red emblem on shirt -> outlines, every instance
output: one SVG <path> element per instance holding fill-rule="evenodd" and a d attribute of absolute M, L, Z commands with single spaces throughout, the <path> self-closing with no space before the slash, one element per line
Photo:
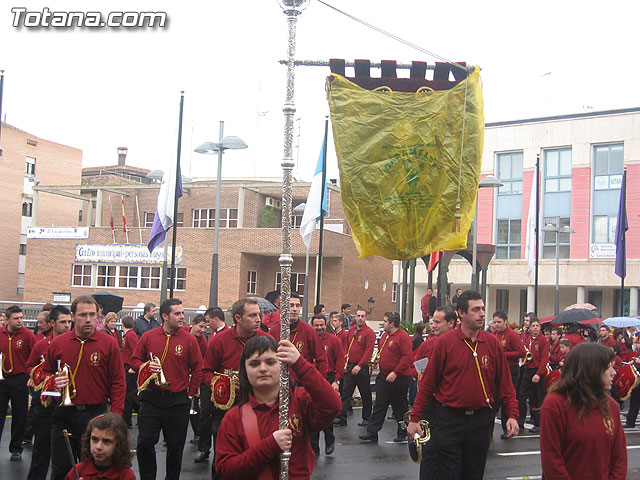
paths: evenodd
<path fill-rule="evenodd" d="M 90 364 L 95 367 L 99 366 L 100 356 L 101 355 L 97 352 L 93 352 L 90 356 Z"/>
<path fill-rule="evenodd" d="M 16 343 L 16 347 L 17 349 L 21 349 L 21 348 L 23 344 L 23 340 L 22 339 L 18 339 Z"/>
<path fill-rule="evenodd" d="M 304 342 L 302 341 L 300 341 L 295 344 L 297 345 L 295 345 L 299 352 L 303 352 L 302 351 L 304 347 Z"/>
<path fill-rule="evenodd" d="M 359 343 L 361 341 L 362 335 L 358 335 L 357 340 Z"/>
<path fill-rule="evenodd" d="M 489 359 L 487 355 L 483 355 L 482 358 L 482 366 L 484 369 L 488 369 Z"/>
<path fill-rule="evenodd" d="M 295 435 L 300 435 L 302 432 L 302 424 L 299 416 L 297 413 L 293 413 L 289 418 L 289 423 L 292 431 L 292 435 L 297 436 Z"/>
<path fill-rule="evenodd" d="M 606 432 L 608 435 L 613 436 L 614 433 L 613 428 L 613 424 L 612 419 L 603 418 L 603 422 L 605 427 Z"/>
<path fill-rule="evenodd" d="M 183 346 L 181 344 L 177 344 L 175 348 L 175 353 L 177 356 L 181 356 L 183 352 Z"/>

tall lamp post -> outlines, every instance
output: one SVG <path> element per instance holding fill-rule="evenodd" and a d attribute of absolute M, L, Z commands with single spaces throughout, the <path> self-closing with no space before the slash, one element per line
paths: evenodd
<path fill-rule="evenodd" d="M 547 224 L 541 229 L 545 232 L 556 232 L 555 260 L 555 308 L 554 310 L 556 317 L 559 313 L 559 236 L 561 233 L 569 235 L 576 232 L 571 227 L 567 226 L 559 227 L 552 224 Z"/>
<path fill-rule="evenodd" d="M 310 251 L 308 246 L 306 249 L 305 273 L 304 295 L 302 309 L 303 307 L 302 317 L 306 323 L 308 320 L 308 284 L 309 262 L 309 255 Z M 303 213 L 306 207 L 306 203 L 300 203 L 292 210 L 297 213 Z"/>
<path fill-rule="evenodd" d="M 222 156 L 225 150 L 230 149 L 243 149 L 247 148 L 247 144 L 239 138 L 234 136 L 223 137 L 224 126 L 224 122 L 220 120 L 219 135 L 219 139 L 218 143 L 209 142 L 199 145 L 195 150 L 196 153 L 209 154 L 217 153 L 218 157 L 216 185 L 216 199 L 215 214 L 214 237 L 214 251 L 212 259 L 211 281 L 210 285 L 209 306 L 218 306 L 218 260 L 219 238 L 220 201 L 221 191 L 221 180 Z"/>
<path fill-rule="evenodd" d="M 477 258 L 477 247 L 478 241 L 477 228 L 478 206 L 478 200 L 477 198 L 475 208 L 475 214 L 473 222 L 473 239 L 472 262 L 472 266 L 471 289 L 478 292 Z M 480 180 L 478 188 L 498 188 L 503 186 L 499 179 L 492 175 L 489 175 Z"/>

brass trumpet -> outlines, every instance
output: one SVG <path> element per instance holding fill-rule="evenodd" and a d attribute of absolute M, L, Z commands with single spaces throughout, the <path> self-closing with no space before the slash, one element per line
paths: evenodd
<path fill-rule="evenodd" d="M 529 351 L 529 349 L 525 346 L 526 353 L 524 358 L 520 358 L 519 361 L 519 366 L 522 367 L 528 365 L 533 359 L 533 353 Z"/>
<path fill-rule="evenodd" d="M 61 377 L 65 376 L 69 378 L 70 382 L 67 386 L 63 387 L 61 393 L 62 401 L 61 406 L 72 406 L 73 404 L 71 397 L 71 391 L 70 393 L 71 384 L 70 369 L 69 365 L 65 363 L 62 367 L 59 359 L 58 361 L 58 369 L 57 376 Z"/>
<path fill-rule="evenodd" d="M 418 464 L 421 463 L 422 457 L 422 451 L 421 446 L 430 440 L 430 431 L 429 422 L 426 420 L 419 420 L 419 424 L 423 431 L 422 437 L 419 433 L 415 434 L 413 439 L 408 441 L 409 453 L 413 462 Z M 410 412 L 405 413 L 402 423 L 400 422 L 405 429 L 410 422 Z"/>
<path fill-rule="evenodd" d="M 154 381 L 159 388 L 166 388 L 170 386 L 170 384 L 167 380 L 164 374 L 164 372 L 161 366 L 161 368 L 156 377 Z M 150 353 L 150 358 L 152 362 L 156 362 L 160 364 L 161 365 L 161 362 L 159 358 L 152 353 Z"/>

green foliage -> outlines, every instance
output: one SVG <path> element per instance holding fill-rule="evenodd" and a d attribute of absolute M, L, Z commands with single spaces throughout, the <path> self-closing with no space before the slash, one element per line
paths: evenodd
<path fill-rule="evenodd" d="M 409 335 L 413 335 L 415 331 L 415 327 L 414 323 L 407 320 L 402 320 L 400 324 L 400 328 L 406 331 Z"/>
<path fill-rule="evenodd" d="M 258 220 L 257 224 L 259 228 L 278 228 L 278 218 L 273 207 L 265 205 L 262 208 L 260 217 Z"/>

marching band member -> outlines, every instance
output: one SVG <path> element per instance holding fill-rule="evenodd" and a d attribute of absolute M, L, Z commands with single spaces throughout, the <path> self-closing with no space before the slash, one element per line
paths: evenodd
<path fill-rule="evenodd" d="M 204 314 L 197 314 L 193 319 L 191 325 L 184 325 L 183 329 L 195 337 L 201 352 L 201 358 L 203 359 L 206 352 L 207 342 L 205 335 L 205 331 L 208 323 Z M 190 421 L 194 434 L 194 438 L 189 442 L 195 444 L 199 443 L 200 429 L 200 406 L 198 401 L 192 399 L 193 409 L 195 413 L 190 413 Z M 201 387 L 203 383 L 201 380 L 196 397 L 199 397 Z"/>
<path fill-rule="evenodd" d="M 30 374 L 29 382 L 35 391 L 31 401 L 34 406 L 32 422 L 34 437 L 30 467 L 27 480 L 46 480 L 49 467 L 51 451 L 51 415 L 55 405 L 43 406 L 40 400 L 40 391 L 43 386 L 44 378 L 43 371 L 45 359 L 51 342 L 56 336 L 70 331 L 72 323 L 70 310 L 64 306 L 60 305 L 54 307 L 49 313 L 49 324 L 47 328 L 51 333 L 36 343 L 26 363 L 25 368 Z"/>
<path fill-rule="evenodd" d="M 495 336 L 483 330 L 485 316 L 483 299 L 478 292 L 469 290 L 462 293 L 457 304 L 457 312 L 461 322 L 460 327 L 442 335 L 438 338 L 422 379 L 407 430 L 410 437 L 424 432 L 418 423 L 425 407 L 430 403 L 434 403 L 430 445 L 437 455 L 424 455 L 420 470 L 420 478 L 462 478 L 466 480 L 482 479 L 490 441 L 490 432 L 495 416 L 492 407 L 494 390 L 497 385 L 500 397 L 508 413 L 507 431 L 510 436 L 518 434 L 518 410 L 515 392 L 510 377 L 504 352 Z"/>
<path fill-rule="evenodd" d="M 530 332 L 531 334 L 527 343 L 528 351 L 532 356 L 531 360 L 523 366 L 518 397 L 520 417 L 519 422 L 520 428 L 524 428 L 527 410 L 527 399 L 529 403 L 530 414 L 533 422 L 533 427 L 528 430 L 532 433 L 539 433 L 540 419 L 540 407 L 544 398 L 545 388 L 544 376 L 546 375 L 546 369 L 549 359 L 549 344 L 545 336 L 541 334 L 539 320 L 534 318 L 530 323 Z"/>
<path fill-rule="evenodd" d="M 346 353 L 348 347 L 347 343 L 348 337 L 348 331 L 344 329 L 344 325 L 345 319 L 344 314 L 338 314 L 333 316 L 331 320 L 331 324 L 334 330 L 333 334 L 340 340 L 343 349 Z"/>
<path fill-rule="evenodd" d="M 347 411 L 351 403 L 351 398 L 357 385 L 362 398 L 362 421 L 357 425 L 362 426 L 368 425 L 372 407 L 372 400 L 370 384 L 370 373 L 368 364 L 371 359 L 376 340 L 376 336 L 373 330 L 366 324 L 367 314 L 364 309 L 358 308 L 356 312 L 355 323 L 348 332 L 348 346 L 345 357 L 346 368 L 342 386 L 342 408 L 337 418 L 334 422 L 334 426 L 347 426 Z"/>
<path fill-rule="evenodd" d="M 95 329 L 98 319 L 98 304 L 94 297 L 89 295 L 82 295 L 75 298 L 70 309 L 75 326 L 74 330 L 60 335 L 53 339 L 49 347 L 44 366 L 44 372 L 48 377 L 43 387 L 41 398 L 48 391 L 55 389 L 62 392 L 62 403 L 54 408 L 51 418 L 52 429 L 51 437 L 52 480 L 62 480 L 72 467 L 66 447 L 63 433 L 65 429 L 71 434 L 70 441 L 73 450 L 78 457 L 81 447 L 81 438 L 90 419 L 106 411 L 108 400 L 111 404 L 111 412 L 122 415 L 125 393 L 124 370 L 119 348 L 114 339 Z M 59 368 L 67 370 L 69 374 L 60 374 Z"/>
<path fill-rule="evenodd" d="M 162 326 L 143 333 L 132 357 L 132 369 L 138 372 L 138 389 L 144 388 L 140 395 L 140 410 L 138 416 L 139 431 L 137 445 L 137 455 L 142 480 L 155 480 L 157 469 L 155 447 L 161 431 L 167 444 L 166 467 L 166 480 L 179 480 L 184 446 L 189 421 L 190 397 L 196 395 L 202 378 L 202 357 L 196 338 L 182 329 L 184 322 L 184 311 L 181 300 L 174 298 L 164 301 L 159 308 Z M 152 376 L 141 383 L 141 376 L 146 372 Z M 156 382 L 150 381 L 155 376 Z"/>
<path fill-rule="evenodd" d="M 254 337 L 248 341 L 242 352 L 239 370 L 240 392 L 240 405 L 230 410 L 223 420 L 220 429 L 216 451 L 216 467 L 222 478 L 233 480 L 245 480 L 267 478 L 278 478 L 279 466 L 279 454 L 288 448 L 291 452 L 289 464 L 289 478 L 310 479 L 315 460 L 308 438 L 311 432 L 318 432 L 330 424 L 340 408 L 340 400 L 337 394 L 316 368 L 309 364 L 291 342 L 283 340 L 278 344 L 272 337 Z M 278 412 L 279 400 L 280 362 L 288 364 L 291 371 L 296 371 L 302 385 L 290 392 L 289 419 L 289 428 L 279 429 Z"/>
<path fill-rule="evenodd" d="M 16 305 L 6 308 L 7 321 L 5 326 L 0 329 L 0 350 L 2 362 L 0 366 L 4 380 L 0 381 L 0 437 L 2 433 L 9 402 L 11 400 L 12 414 L 11 437 L 9 448 L 11 454 L 11 461 L 22 460 L 22 444 L 25 434 L 27 420 L 28 402 L 28 389 L 27 385 L 28 377 L 25 364 L 35 343 L 35 336 L 29 329 L 23 326 L 23 316 L 22 309 Z"/>
<path fill-rule="evenodd" d="M 397 434 L 394 442 L 406 442 L 406 430 L 400 423 L 408 409 L 408 402 L 407 397 L 410 374 L 410 368 L 412 357 L 412 342 L 407 332 L 400 328 L 400 315 L 396 312 L 387 312 L 384 316 L 383 325 L 384 333 L 380 340 L 380 346 L 377 356 L 380 371 L 376 378 L 376 399 L 371 418 L 367 427 L 367 433 L 359 436 L 362 441 L 376 443 L 378 439 L 378 434 L 384 423 L 389 404 L 391 404 L 394 417 L 397 423 Z"/>
<path fill-rule="evenodd" d="M 234 322 L 233 327 L 211 337 L 206 352 L 203 371 L 205 384 L 212 386 L 212 399 L 215 409 L 212 415 L 212 425 L 214 456 L 214 462 L 212 462 L 212 480 L 219 478 L 216 471 L 216 440 L 220 423 L 226 412 L 234 405 L 236 398 L 236 387 L 242 351 L 248 340 L 256 336 L 270 336 L 260 329 L 260 309 L 255 299 L 245 298 L 236 301 L 232 306 L 231 311 Z"/>
<path fill-rule="evenodd" d="M 131 358 L 137 346 L 139 339 L 134 329 L 134 320 L 131 315 L 127 315 L 122 318 L 123 333 L 123 337 L 121 353 L 125 370 L 126 382 L 126 393 L 123 414 L 123 418 L 128 427 L 132 428 L 132 412 L 135 403 L 139 407 L 137 396 L 137 387 L 136 383 L 137 375 L 135 371 L 131 368 Z"/>
<path fill-rule="evenodd" d="M 560 343 L 562 336 L 562 329 L 558 327 L 554 327 L 551 331 L 550 341 L 549 356 L 549 364 L 552 369 L 557 369 L 559 366 L 561 354 L 560 349 Z"/>

